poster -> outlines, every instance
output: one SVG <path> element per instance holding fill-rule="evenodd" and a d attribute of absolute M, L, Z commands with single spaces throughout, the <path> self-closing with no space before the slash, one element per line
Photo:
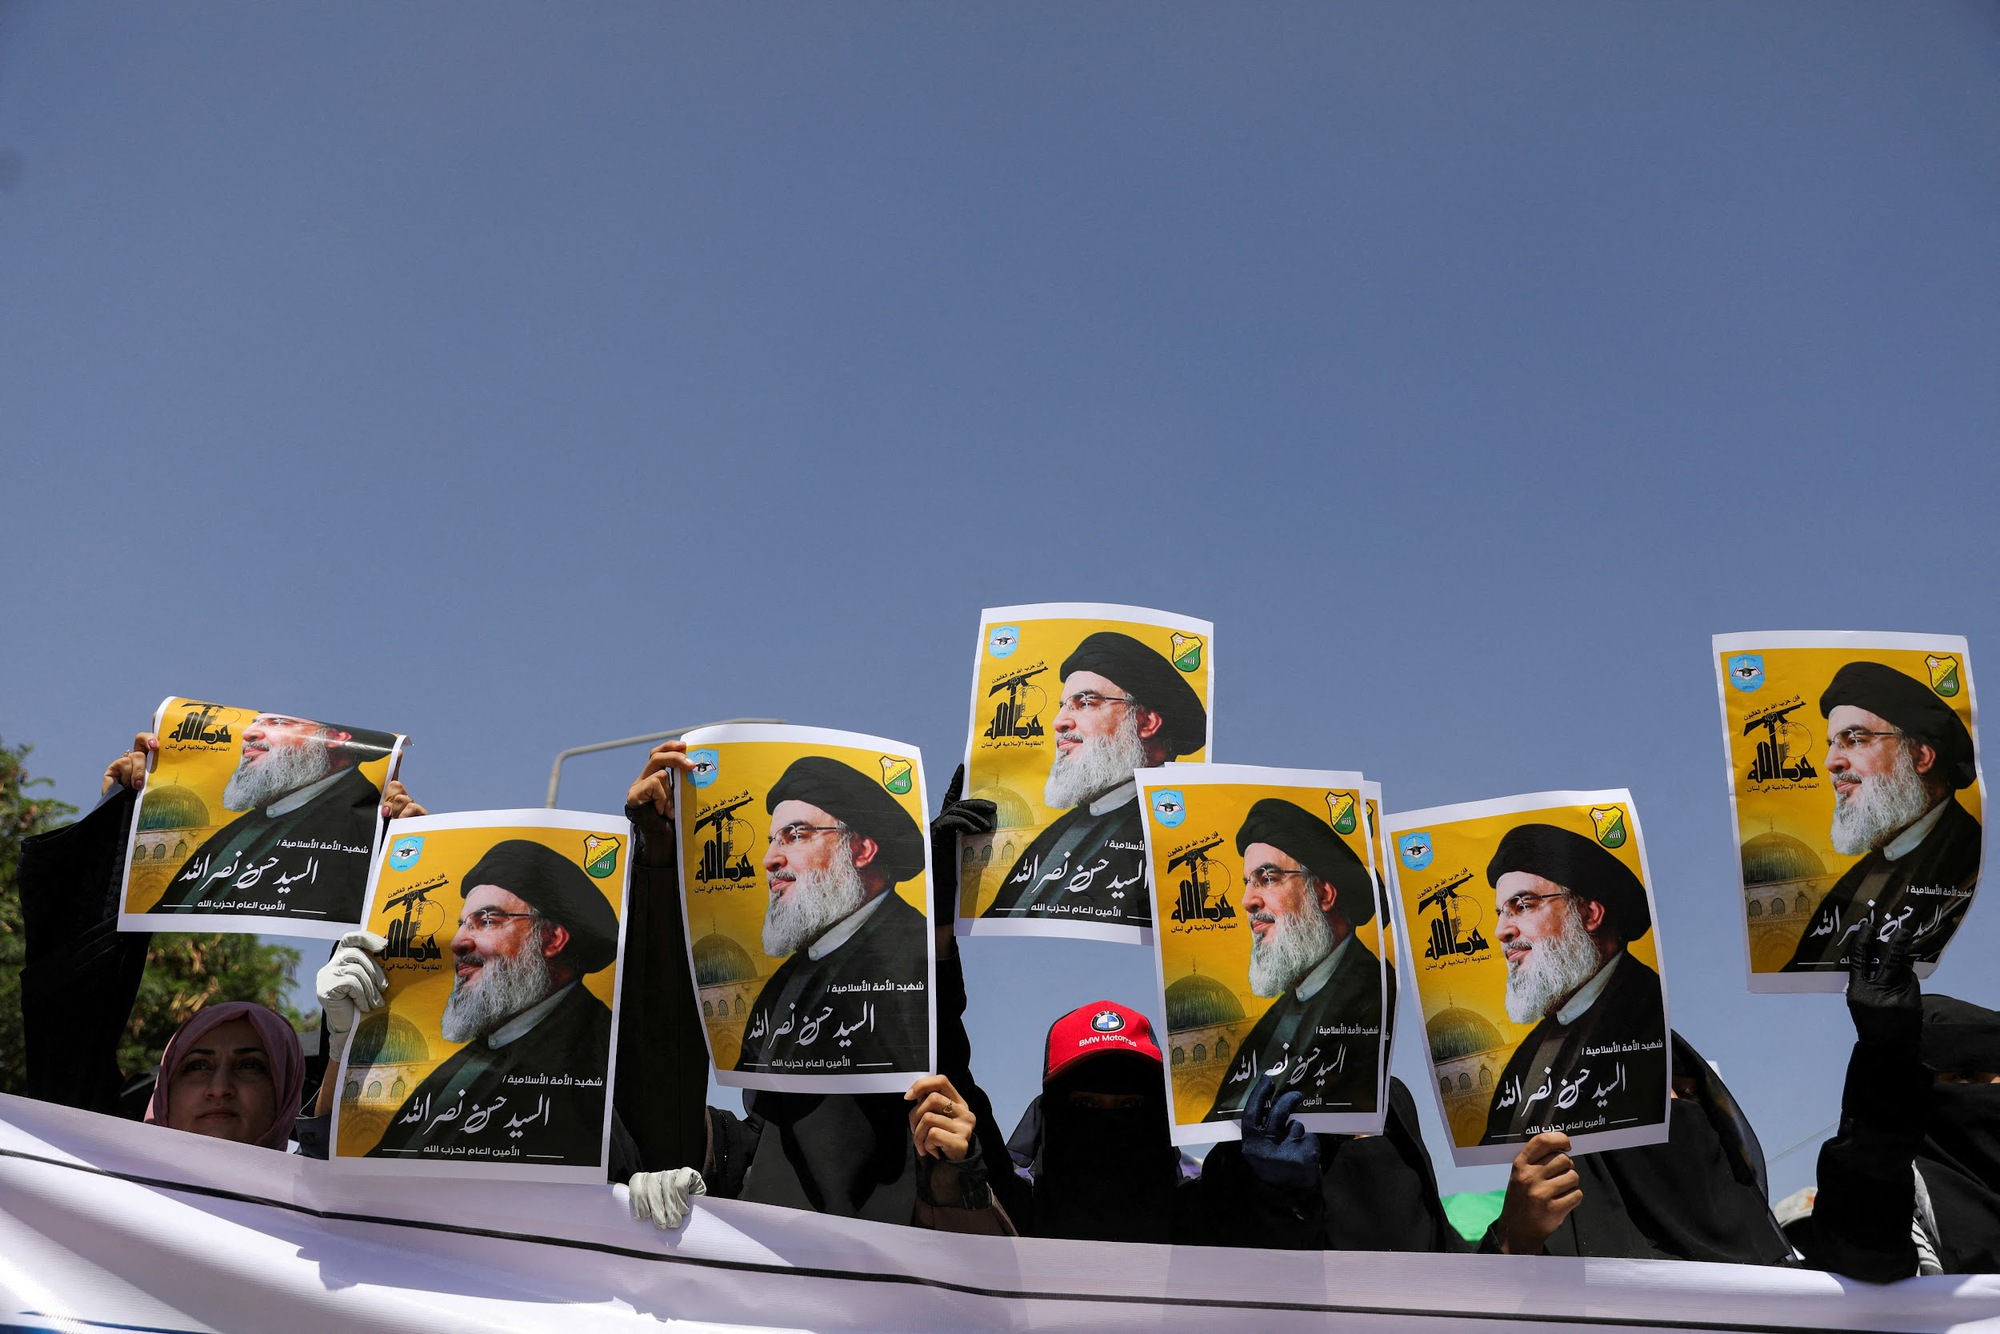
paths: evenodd
<path fill-rule="evenodd" d="M 380 961 L 389 981 L 386 1005 L 357 1024 L 341 1063 L 333 1129 L 333 1162 L 349 1170 L 586 1183 L 605 1181 L 616 1046 L 618 965 L 623 949 L 632 829 L 624 818 L 535 808 L 398 819 L 370 886 L 367 927 L 389 941 Z"/>
<path fill-rule="evenodd" d="M 1396 927 L 1408 953 L 1440 1108 L 1457 1166 L 1507 1163 L 1536 1132 L 1555 1129 L 1570 1136 L 1573 1154 L 1665 1142 L 1670 1079 L 1667 1002 L 1643 837 L 1629 792 L 1551 792 L 1392 814 L 1384 822 L 1396 856 Z"/>
<path fill-rule="evenodd" d="M 1384 969 L 1375 883 L 1359 773 L 1181 763 L 1137 772 L 1156 918 L 1155 953 L 1167 1030 L 1169 1106 L 1175 1144 L 1240 1138 L 1238 1119 L 1258 1074 L 1270 1073 L 1282 1090 L 1306 1095 L 1294 1115 L 1311 1132 L 1376 1133 L 1382 1129 Z"/>
<path fill-rule="evenodd" d="M 1377 921 L 1381 937 L 1384 980 L 1383 1029 L 1383 1049 L 1381 1061 L 1381 1106 L 1387 1107 L 1389 1077 L 1392 1069 L 1398 997 L 1399 956 L 1393 910 L 1389 901 L 1394 891 L 1394 869 L 1386 834 L 1380 783 L 1365 779 L 1362 785 L 1363 803 L 1371 839 L 1369 851 L 1375 875 L 1377 895 Z"/>
<path fill-rule="evenodd" d="M 168 697 L 154 714 L 158 742 L 129 836 L 119 924 L 120 931 L 257 932 L 334 939 L 361 921 L 369 871 L 379 840 L 381 790 L 399 767 L 405 736 L 317 722 L 290 715 Z"/>
<path fill-rule="evenodd" d="M 935 1069 L 934 940 L 930 925 L 929 845 L 922 763 L 918 748 L 880 737 L 796 726 L 738 725 L 702 729 L 686 734 L 693 771 L 675 786 L 686 931 L 712 1066 L 718 1083 L 741 1088 L 830 1093 L 903 1092 L 919 1076 Z"/>
<path fill-rule="evenodd" d="M 1983 782 L 1978 768 L 1973 680 L 1965 639 L 1956 636 L 1843 632 L 1761 632 L 1715 636 L 1713 643 L 1741 885 L 1749 985 L 1753 992 L 1842 992 L 1849 944 L 1866 932 L 1884 941 L 1899 930 L 1915 931 L 1916 974 L 1928 977 L 1971 905 L 1982 865 Z"/>
<path fill-rule="evenodd" d="M 1055 603 L 988 609 L 982 613 L 974 673 L 966 764 L 968 796 L 996 802 L 994 833 L 963 840 L 959 934 L 1046 935 L 1145 944 L 1152 925 L 1139 806 L 1131 774 L 1138 768 L 1207 760 L 1212 739 L 1213 629 L 1209 622 L 1144 609 L 1103 604 Z"/>

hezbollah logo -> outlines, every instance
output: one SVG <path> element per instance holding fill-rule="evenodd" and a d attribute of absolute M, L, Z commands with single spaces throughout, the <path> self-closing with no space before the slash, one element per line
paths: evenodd
<path fill-rule="evenodd" d="M 1351 834 L 1355 830 L 1357 817 L 1355 800 L 1352 794 L 1340 792 L 1328 792 L 1326 798 L 1330 811 L 1330 822 L 1335 831 L 1343 835 Z"/>
<path fill-rule="evenodd" d="M 1171 659 L 1175 667 L 1187 674 L 1200 669 L 1204 641 L 1201 637 L 1173 631 L 1171 638 Z"/>
<path fill-rule="evenodd" d="M 909 793 L 913 782 L 913 766 L 910 760 L 884 756 L 879 758 L 883 772 L 883 783 L 890 792 L 900 795 Z"/>
<path fill-rule="evenodd" d="M 1932 688 L 1938 695 L 1948 698 L 1956 696 L 1961 690 L 1960 663 L 1955 656 L 1928 655 L 1925 660 Z"/>
<path fill-rule="evenodd" d="M 1597 841 L 1607 849 L 1621 847 L 1628 837 L 1624 811 L 1619 806 L 1589 808 L 1589 814 L 1594 826 Z"/>
<path fill-rule="evenodd" d="M 587 835 L 584 841 L 584 870 L 594 878 L 603 879 L 615 874 L 620 843 L 618 838 L 593 835 Z"/>

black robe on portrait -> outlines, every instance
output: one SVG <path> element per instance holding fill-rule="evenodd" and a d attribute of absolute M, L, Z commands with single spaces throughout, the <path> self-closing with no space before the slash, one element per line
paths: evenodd
<path fill-rule="evenodd" d="M 150 913 L 193 914 L 221 911 L 256 911 L 317 921 L 358 922 L 363 918 L 368 874 L 380 813 L 380 790 L 356 767 L 350 767 L 328 788 L 303 805 L 280 816 L 267 816 L 261 807 L 244 813 L 209 837 L 183 865 L 182 876 L 195 872 L 191 880 L 176 879 Z M 220 908 L 217 903 L 245 900 L 283 904 L 278 908 L 260 910 Z M 219 863 L 242 868 L 237 876 L 209 880 Z M 276 882 L 293 873 L 306 877 L 283 887 Z M 238 882 L 252 873 L 257 878 L 247 886 Z M 274 857 L 278 863 L 262 869 Z"/>
<path fill-rule="evenodd" d="M 1101 815 L 1091 815 L 1087 804 L 1073 808 L 1055 821 L 1022 852 L 1002 882 L 995 901 L 980 915 L 986 918 L 1151 926 L 1151 909 L 1146 877 L 1141 808 L 1135 792 L 1133 798 Z"/>
<path fill-rule="evenodd" d="M 1242 1044 L 1205 1121 L 1237 1118 L 1258 1075 L 1282 1059 L 1297 1061 L 1303 1052 L 1330 1052 L 1338 1044 L 1346 1044 L 1344 1062 L 1321 1083 L 1310 1078 L 1294 1082 L 1289 1069 L 1279 1079 L 1280 1091 L 1297 1089 L 1307 1096 L 1298 1113 L 1372 1111 L 1378 1094 L 1383 996 L 1380 961 L 1358 937 L 1350 937 L 1335 972 L 1313 996 L 1302 1001 L 1290 989 L 1267 1009 Z M 1318 1030 L 1337 1027 L 1362 1028 L 1363 1032 L 1323 1033 Z"/>
<path fill-rule="evenodd" d="M 850 938 L 816 961 L 803 948 L 793 953 L 766 982 L 752 1008 L 736 1070 L 763 1073 L 841 1073 L 922 1072 L 930 1068 L 927 927 L 923 914 L 890 889 Z M 764 1031 L 754 1039 L 748 1036 L 761 1022 Z"/>
<path fill-rule="evenodd" d="M 612 1022 L 610 1010 L 578 980 L 560 1002 L 527 1032 L 496 1049 L 483 1036 L 468 1043 L 432 1071 L 404 1101 L 368 1157 L 449 1158 L 467 1161 L 510 1161 L 528 1165 L 593 1166 L 600 1164 Z"/>
<path fill-rule="evenodd" d="M 1496 1085 L 1482 1144 L 1519 1144 L 1548 1128 L 1574 1134 L 1614 1131 L 1659 1122 L 1666 1106 L 1669 1063 L 1663 994 L 1658 974 L 1628 953 L 1618 955 L 1604 991 L 1572 1024 L 1562 1025 L 1552 1013 L 1540 1021 L 1513 1052 Z M 1549 1056 L 1540 1056 L 1545 1043 L 1554 1043 Z M 1573 1091 L 1569 1107 L 1560 1106 L 1568 1091 Z M 1598 1094 L 1612 1080 L 1618 1085 Z M 1585 1052 L 1610 1047 L 1618 1051 Z"/>
<path fill-rule="evenodd" d="M 1846 972 L 1846 947 L 1855 925 L 1872 913 L 1876 921 L 1892 919 L 1909 907 L 1914 909 L 1907 920 L 1919 930 L 1912 956 L 1915 960 L 1935 960 L 1963 918 L 1978 880 L 1983 832 L 1981 824 L 1953 797 L 1947 797 L 1944 812 L 1929 833 L 1907 854 L 1891 863 L 1879 850 L 1869 852 L 1844 873 L 1820 903 L 1783 972 Z"/>

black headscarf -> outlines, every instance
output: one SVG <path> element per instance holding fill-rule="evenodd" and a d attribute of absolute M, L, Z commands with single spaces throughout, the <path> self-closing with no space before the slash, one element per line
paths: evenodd
<path fill-rule="evenodd" d="M 1947 1273 L 2000 1273 L 2000 1085 L 1935 1083 L 1929 1087 L 1925 1132 L 1916 1160 L 1930 1198 L 1944 1254 L 1940 1257 Z M 2000 1073 L 2000 1013 L 1947 996 L 1924 996 L 1923 1063 L 1933 1071 Z"/>
<path fill-rule="evenodd" d="M 1672 1035 L 1674 1077 L 1694 1082 L 1693 1096 L 1673 1099 L 1669 1111 L 1669 1137 L 1666 1143 L 1583 1155 L 1575 1160 L 1584 1199 L 1545 1243 L 1549 1254 L 1759 1264 L 1784 1264 L 1791 1250 L 1769 1209 L 1767 1177 L 1761 1148 L 1746 1118 L 1718 1075 L 1677 1032 Z"/>
<path fill-rule="evenodd" d="M 1034 1181 L 1031 1217 L 1016 1221 L 1025 1235 L 1108 1241 L 1170 1242 L 1174 1239 L 1175 1197 L 1181 1183 L 1179 1152 L 1171 1144 L 1159 1066 L 1148 1059 L 1119 1051 L 1073 1063 L 1047 1084 L 1010 1139 L 1010 1150 L 1030 1157 Z M 1066 1094 L 1078 1089 L 1109 1093 L 1139 1092 L 1147 1097 L 1139 1107 L 1114 1110 L 1072 1106 Z"/>

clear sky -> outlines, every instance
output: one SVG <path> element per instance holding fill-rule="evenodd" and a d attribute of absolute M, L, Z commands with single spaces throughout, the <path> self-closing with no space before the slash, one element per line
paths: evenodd
<path fill-rule="evenodd" d="M 1709 635 L 1765 627 L 1962 632 L 1994 691 L 2000 332 L 2000 16 L 1978 3 L 1347 5 L 0 5 L 0 506 L 11 556 L 0 657 L 0 731 L 77 803 L 162 696 L 181 692 L 411 732 L 406 779 L 433 811 L 540 804 L 553 753 L 576 744 L 746 713 L 908 739 L 940 789 L 961 749 L 979 608 L 1060 598 L 1128 602 L 1212 618 L 1220 640 L 1215 759 L 1366 770 L 1395 810 L 1551 788 L 1631 787 L 1648 837 L 1675 1024 L 1724 1071 L 1774 1153 L 1833 1121 L 1849 1033 L 1839 999 L 1746 994 Z M 982 940 L 968 947 L 976 1065 L 1010 1121 L 1036 1085 L 1047 1022 L 1101 995 L 1143 1003 L 1153 968 L 1140 948 Z M 2000 904 L 1980 902 L 1935 982 L 1992 1005 Z M 615 811 L 638 756 L 571 765 L 564 805 Z M 1398 1049 L 1449 1189 L 1497 1185 L 1502 1171 L 1451 1172 L 1411 1042 Z M 1775 1164 L 1780 1193 L 1811 1179 L 1810 1148 Z"/>

